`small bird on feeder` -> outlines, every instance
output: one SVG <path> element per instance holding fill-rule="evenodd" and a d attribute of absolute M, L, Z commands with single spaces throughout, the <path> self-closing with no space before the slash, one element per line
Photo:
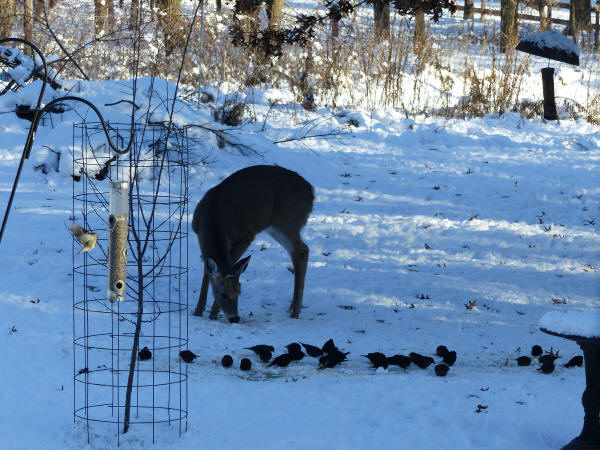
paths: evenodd
<path fill-rule="evenodd" d="M 75 223 L 73 223 L 70 228 L 70 231 L 74 236 L 79 243 L 83 246 L 79 253 L 84 252 L 91 250 L 95 248 L 98 236 L 97 233 L 91 233 L 81 226 Z"/>

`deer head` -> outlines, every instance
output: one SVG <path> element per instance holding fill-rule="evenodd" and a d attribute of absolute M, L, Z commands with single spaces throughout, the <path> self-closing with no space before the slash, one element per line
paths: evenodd
<path fill-rule="evenodd" d="M 206 269 L 208 272 L 214 298 L 227 318 L 232 323 L 237 323 L 240 319 L 238 313 L 238 300 L 241 290 L 241 286 L 239 280 L 239 276 L 246 270 L 250 257 L 248 256 L 235 263 L 231 273 L 223 273 L 214 260 L 210 258 L 206 258 Z"/>

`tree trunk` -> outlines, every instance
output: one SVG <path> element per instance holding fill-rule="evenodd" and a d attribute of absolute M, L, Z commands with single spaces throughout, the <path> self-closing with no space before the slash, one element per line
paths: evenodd
<path fill-rule="evenodd" d="M 258 31 L 258 15 L 260 8 L 260 4 L 258 0 L 235 0 L 233 15 L 232 19 L 234 23 L 239 29 L 244 36 L 252 35 Z"/>
<path fill-rule="evenodd" d="M 107 9 L 106 0 L 94 0 L 94 23 L 95 35 L 99 36 L 103 35 L 107 19 Z"/>
<path fill-rule="evenodd" d="M 573 38 L 576 42 L 579 32 L 590 29 L 591 21 L 590 19 L 591 15 L 591 0 L 571 0 L 570 14 L 569 17 L 569 24 L 566 30 L 566 34 L 573 36 Z"/>
<path fill-rule="evenodd" d="M 16 8 L 16 0 L 0 0 L 0 39 L 11 37 L 12 33 L 12 29 L 15 18 Z"/>
<path fill-rule="evenodd" d="M 518 9 L 518 0 L 501 0 L 501 16 L 500 39 L 500 51 L 504 52 L 512 47 L 515 47 L 517 43 Z"/>
<path fill-rule="evenodd" d="M 32 11 L 32 0 L 24 0 L 23 5 L 23 23 L 24 39 L 33 42 L 32 29 L 32 22 L 33 18 Z M 24 50 L 24 53 L 32 57 L 32 51 L 30 47 L 26 46 Z"/>
<path fill-rule="evenodd" d="M 465 0 L 464 7 L 464 12 L 463 19 L 465 20 L 469 20 L 474 19 L 474 0 Z"/>
<path fill-rule="evenodd" d="M 549 0 L 538 0 L 538 11 L 540 19 L 540 31 L 546 31 L 550 29 L 550 11 Z"/>
<path fill-rule="evenodd" d="M 481 13 L 480 18 L 482 21 L 485 20 L 486 12 L 486 0 L 481 0 Z"/>
<path fill-rule="evenodd" d="M 183 47 L 184 33 L 184 24 L 181 6 L 181 0 L 159 0 L 158 4 L 161 11 L 163 13 L 160 22 L 163 30 L 165 51 L 166 55 L 169 56 L 178 49 Z"/>
<path fill-rule="evenodd" d="M 415 31 L 414 42 L 416 46 L 420 46 L 424 43 L 426 36 L 426 31 L 424 14 L 424 10 L 421 8 L 417 8 L 415 15 Z"/>
<path fill-rule="evenodd" d="M 129 28 L 132 30 L 136 30 L 138 27 L 138 19 L 140 3 L 140 0 L 131 0 L 130 4 L 129 23 Z M 119 6 L 122 7 L 123 5 L 122 0 L 120 0 Z"/>
<path fill-rule="evenodd" d="M 373 2 L 374 14 L 374 28 L 377 39 L 388 39 L 390 32 L 390 4 L 381 0 L 376 0 Z"/>
<path fill-rule="evenodd" d="M 266 8 L 267 14 L 269 21 L 269 27 L 275 29 L 279 28 L 281 21 L 282 11 L 284 3 L 284 0 L 266 0 Z"/>
<path fill-rule="evenodd" d="M 33 15 L 34 21 L 38 22 L 42 22 L 43 12 L 43 1 L 45 0 L 33 0 L 33 9 L 34 7 Z"/>
<path fill-rule="evenodd" d="M 115 15 L 114 0 L 105 0 L 107 3 L 107 17 L 104 29 L 105 34 L 113 34 L 115 31 Z"/>

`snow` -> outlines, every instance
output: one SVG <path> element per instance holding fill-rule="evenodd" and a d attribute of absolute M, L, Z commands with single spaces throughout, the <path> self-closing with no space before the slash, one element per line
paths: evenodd
<path fill-rule="evenodd" d="M 578 336 L 592 338 L 600 338 L 600 309 L 593 309 L 586 311 L 551 311 L 543 315 L 539 323 L 540 327 L 556 333 L 574 336 Z"/>
<path fill-rule="evenodd" d="M 579 56 L 581 52 L 579 46 L 570 38 L 555 30 L 533 33 L 523 36 L 522 41 L 530 42 L 541 49 L 546 48 L 561 50 Z"/>
<path fill-rule="evenodd" d="M 177 427 L 157 426 L 156 441 L 161 448 L 365 449 L 455 449 L 560 448 L 580 432 L 583 420 L 580 398 L 585 386 L 583 368 L 566 369 L 558 359 L 555 372 L 546 376 L 532 367 L 518 367 L 514 358 L 529 354 L 532 344 L 559 351 L 565 360 L 581 352 L 575 343 L 543 334 L 538 328 L 549 320 L 553 327 L 598 305 L 600 255 L 599 208 L 600 130 L 585 121 L 546 122 L 507 113 L 466 120 L 412 118 L 392 109 L 305 112 L 293 104 L 289 91 L 272 89 L 241 92 L 238 99 L 250 104 L 251 118 L 236 130 L 214 123 L 211 106 L 177 101 L 173 120 L 179 125 L 196 124 L 224 131 L 228 142 L 242 143 L 254 150 L 244 154 L 231 144 L 221 148 L 215 134 L 194 127 L 190 161 L 191 210 L 208 189 L 239 168 L 254 164 L 277 164 L 297 171 L 315 186 L 316 204 L 302 235 L 311 249 L 301 319 L 290 319 L 287 312 L 293 288 L 288 253 L 264 233 L 247 249 L 252 258 L 241 279 L 240 324 L 191 316 L 202 280 L 202 264 L 194 235 L 190 239 L 189 348 L 200 356 L 188 367 L 188 429 L 179 437 Z M 2 356 L 0 398 L 4 411 L 0 425 L 3 448 L 98 449 L 116 446 L 115 428 L 92 425 L 89 440 L 85 423 L 73 423 L 73 375 L 71 252 L 73 240 L 66 225 L 72 210 L 72 123 L 96 118 L 82 105 L 69 104 L 69 110 L 46 121 L 39 129 L 30 160 L 26 162 L 0 250 L 0 304 Z M 300 341 L 320 346 L 329 338 L 350 355 L 338 368 L 319 370 L 316 360 L 308 357 L 285 368 L 267 368 L 245 346 L 271 343 L 280 354 L 287 343 Z M 459 358 L 446 377 L 436 377 L 432 369 L 372 369 L 363 355 L 377 350 L 389 355 L 414 352 L 432 356 L 440 343 L 457 352 Z M 0 119 L 0 204 L 6 205 L 29 124 L 8 112 Z M 74 82 L 74 91 L 97 105 L 107 120 L 126 123 L 132 107 L 127 103 L 111 104 L 131 97 L 132 81 Z M 175 85 L 161 80 L 142 79 L 138 80 L 137 119 L 166 120 Z M 0 109 L 10 112 L 15 104 L 36 104 L 38 83 L 32 83 L 19 92 L 0 97 Z M 149 426 L 138 425 L 120 437 L 123 448 L 144 449 L 153 443 Z M 61 153 L 58 171 L 44 175 L 33 168 L 52 155 L 47 146 Z M 242 357 L 252 358 L 253 369 L 247 374 L 237 368 Z M 226 369 L 219 364 L 224 353 L 234 356 L 234 368 Z M 211 88 L 220 103 L 229 94 Z"/>

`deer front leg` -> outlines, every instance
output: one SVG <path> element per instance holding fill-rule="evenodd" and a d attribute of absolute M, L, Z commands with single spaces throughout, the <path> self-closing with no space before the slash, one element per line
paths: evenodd
<path fill-rule="evenodd" d="M 198 302 L 194 312 L 194 316 L 202 316 L 205 308 L 206 307 L 208 290 L 209 282 L 209 276 L 205 266 L 204 273 Z"/>
<path fill-rule="evenodd" d="M 294 269 L 294 289 L 292 302 L 290 306 L 290 314 L 291 318 L 299 318 L 302 305 L 304 285 L 309 253 L 309 248 L 299 237 L 292 253 L 292 261 Z"/>
<path fill-rule="evenodd" d="M 220 312 L 220 307 L 218 303 L 215 298 L 209 316 L 209 317 L 211 320 L 215 320 L 218 318 L 219 310 Z"/>

